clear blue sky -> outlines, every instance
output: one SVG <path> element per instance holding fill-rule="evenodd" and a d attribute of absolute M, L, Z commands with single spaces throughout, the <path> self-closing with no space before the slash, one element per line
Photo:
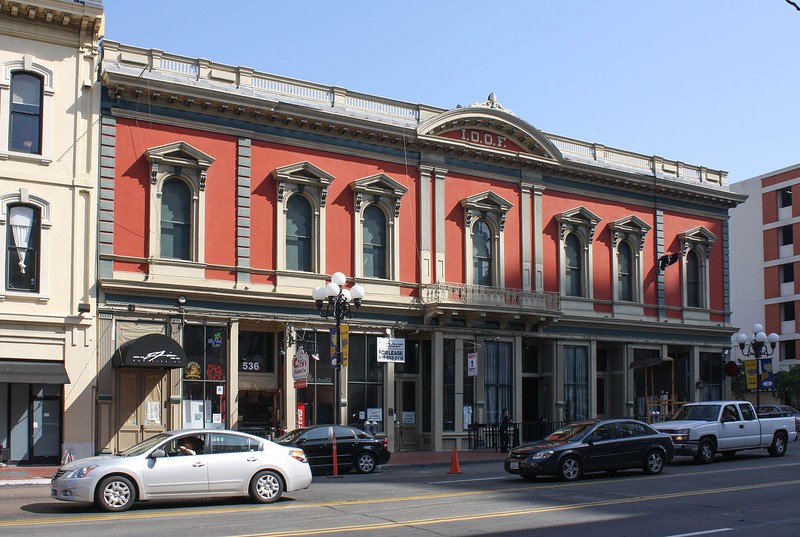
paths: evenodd
<path fill-rule="evenodd" d="M 730 183 L 800 163 L 800 12 L 784 0 L 511 0 L 507 1 L 439 0 L 359 1 L 181 0 L 105 0 L 106 38 L 128 44 L 211 60 L 401 100 L 448 108 L 484 100 L 493 91 L 501 104 L 542 131 L 728 171 Z"/>

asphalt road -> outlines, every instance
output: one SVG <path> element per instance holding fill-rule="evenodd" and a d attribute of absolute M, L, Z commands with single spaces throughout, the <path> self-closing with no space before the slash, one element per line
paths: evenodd
<path fill-rule="evenodd" d="M 641 471 L 595 474 L 574 483 L 563 483 L 551 477 L 528 481 L 506 474 L 498 463 L 464 464 L 461 474 L 449 474 L 447 466 L 399 467 L 370 475 L 348 474 L 339 478 L 317 476 L 309 490 L 287 494 L 280 503 L 264 506 L 251 504 L 245 499 L 198 502 L 158 502 L 139 504 L 125 514 L 104 514 L 88 506 L 50 500 L 48 486 L 0 487 L 0 536 L 162 536 L 215 536 L 246 537 L 287 535 L 452 536 L 484 535 L 509 536 L 602 536 L 669 537 L 703 535 L 793 537 L 800 535 L 800 510 L 796 507 L 800 492 L 800 443 L 795 443 L 784 458 L 772 458 L 759 451 L 706 465 L 695 465 L 689 458 L 678 458 L 659 476 L 645 476 Z"/>

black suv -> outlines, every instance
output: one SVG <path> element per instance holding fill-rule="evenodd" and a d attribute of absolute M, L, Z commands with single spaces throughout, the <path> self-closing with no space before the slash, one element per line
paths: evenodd
<path fill-rule="evenodd" d="M 372 473 L 378 465 L 386 464 L 390 458 L 387 438 L 379 438 L 354 427 L 335 425 L 317 425 L 293 430 L 273 441 L 283 445 L 302 448 L 313 471 L 317 473 L 333 470 L 333 447 L 335 438 L 338 471 L 344 473 L 354 468 L 360 473 Z"/>

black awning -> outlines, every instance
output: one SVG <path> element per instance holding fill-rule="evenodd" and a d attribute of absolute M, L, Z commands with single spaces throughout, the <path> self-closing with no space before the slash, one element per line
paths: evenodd
<path fill-rule="evenodd" d="M 63 362 L 52 362 L 25 360 L 2 360 L 0 363 L 0 381 L 11 383 L 36 384 L 69 384 L 69 379 Z"/>
<path fill-rule="evenodd" d="M 149 334 L 122 344 L 113 355 L 112 360 L 113 367 L 158 368 L 184 368 L 187 364 L 187 357 L 181 346 L 174 340 L 166 335 L 158 334 Z"/>
<path fill-rule="evenodd" d="M 647 357 L 633 360 L 629 366 L 629 369 L 637 369 L 647 367 L 656 366 L 666 362 L 672 362 L 673 359 L 668 357 L 667 358 L 661 357 Z"/>

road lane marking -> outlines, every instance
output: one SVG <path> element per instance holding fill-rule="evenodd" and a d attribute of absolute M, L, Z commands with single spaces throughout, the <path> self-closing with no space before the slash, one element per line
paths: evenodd
<path fill-rule="evenodd" d="M 301 508 L 306 509 L 324 507 L 337 507 L 351 505 L 361 505 L 408 501 L 465 497 L 475 495 L 517 493 L 531 490 L 531 487 L 514 487 L 510 488 L 470 491 L 447 492 L 404 496 L 318 502 L 286 501 L 265 506 L 247 505 L 238 507 L 224 506 L 207 509 L 203 508 L 195 508 L 189 511 L 187 507 L 172 508 L 168 511 L 157 511 L 135 510 L 122 513 L 105 513 L 65 516 L 42 519 L 21 519 L 0 521 L 0 527 L 14 527 L 104 521 L 184 517 L 188 513 L 200 515 L 211 515 L 242 512 L 247 513 L 262 510 L 275 511 Z M 569 483 L 542 483 L 534 485 L 534 489 L 551 489 L 596 486 L 596 481 L 583 481 Z M 660 474 L 656 476 L 650 476 L 645 479 L 664 479 L 685 477 L 685 474 Z M 737 471 L 762 471 L 763 467 L 737 467 Z M 782 463 L 769 468 L 792 467 L 800 466 L 800 463 Z M 716 470 L 707 470 L 703 474 L 729 473 L 731 468 Z M 502 478 L 510 479 L 514 476 L 509 475 Z M 624 480 L 624 476 L 612 481 Z M 680 493 L 689 495 L 696 493 Z M 456 483 L 462 480 L 452 480 Z"/>
<path fill-rule="evenodd" d="M 627 504 L 711 494 L 720 494 L 732 492 L 743 492 L 740 486 L 712 489 L 687 492 L 687 491 L 629 498 L 612 499 L 544 507 L 451 517 L 431 518 L 335 527 L 327 527 L 303 530 L 286 530 L 274 532 L 232 535 L 228 537 L 266 537 L 318 535 L 348 532 L 382 530 L 403 527 L 411 527 L 463 522 L 538 514 Z M 800 485 L 800 480 L 749 485 L 748 490 L 795 485 Z"/>
<path fill-rule="evenodd" d="M 692 537 L 702 535 L 706 535 L 731 531 L 734 531 L 734 528 L 720 528 L 716 529 L 689 533 L 677 534 L 669 536 L 664 537 Z"/>

